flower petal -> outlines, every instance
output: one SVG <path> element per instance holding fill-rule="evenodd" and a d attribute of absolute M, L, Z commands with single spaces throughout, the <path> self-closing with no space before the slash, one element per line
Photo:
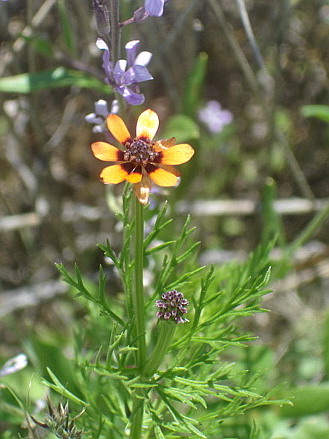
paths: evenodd
<path fill-rule="evenodd" d="M 100 142 L 100 141 L 92 144 L 91 146 L 93 153 L 97 159 L 104 161 L 123 161 L 124 159 L 124 155 L 123 151 L 120 150 L 114 146 L 105 142 Z"/>
<path fill-rule="evenodd" d="M 114 69 L 113 70 L 113 74 L 115 82 L 118 86 L 122 85 L 126 85 L 125 84 L 123 77 L 125 71 L 127 66 L 127 61 L 125 60 L 118 60 L 115 65 Z"/>
<path fill-rule="evenodd" d="M 94 105 L 95 107 L 95 111 L 97 115 L 101 116 L 105 119 L 108 115 L 110 112 L 108 108 L 108 105 L 106 101 L 102 99 L 97 100 Z"/>
<path fill-rule="evenodd" d="M 134 184 L 139 183 L 142 179 L 142 170 L 141 166 L 137 166 L 139 167 L 134 168 L 125 179 L 129 182 Z"/>
<path fill-rule="evenodd" d="M 148 65 L 152 57 L 152 53 L 147 51 L 141 51 L 137 56 L 134 64 L 137 65 L 145 66 Z"/>
<path fill-rule="evenodd" d="M 161 163 L 160 167 L 165 170 L 173 174 L 178 177 L 180 177 L 180 173 L 174 166 L 168 165 L 162 165 Z"/>
<path fill-rule="evenodd" d="M 128 86 L 132 84 L 138 83 L 146 81 L 151 80 L 153 79 L 152 75 L 149 73 L 148 69 L 144 66 L 139 65 L 135 65 L 135 66 L 129 68 L 121 77 L 121 85 L 125 85 Z"/>
<path fill-rule="evenodd" d="M 153 182 L 160 186 L 167 187 L 175 186 L 177 182 L 178 177 L 172 172 L 170 172 L 167 170 L 155 166 L 151 164 L 148 164 L 145 168 Z"/>
<path fill-rule="evenodd" d="M 166 165 L 176 165 L 184 163 L 188 161 L 193 156 L 194 152 L 193 148 L 188 144 L 179 144 L 169 148 L 160 150 L 160 157 L 158 160 L 159 163 Z"/>
<path fill-rule="evenodd" d="M 120 93 L 129 105 L 139 105 L 143 104 L 145 100 L 144 95 L 137 91 L 133 91 L 132 88 L 136 88 L 132 86 L 128 87 L 115 87 L 118 92 L 119 93 Z"/>
<path fill-rule="evenodd" d="M 154 145 L 152 146 L 154 151 L 159 152 L 171 147 L 175 145 L 176 141 L 176 137 L 172 137 L 168 139 L 164 139 L 156 141 Z"/>
<path fill-rule="evenodd" d="M 124 166 L 125 165 L 118 164 L 116 165 L 112 165 L 107 167 L 103 169 L 100 175 L 100 177 L 103 181 L 103 183 L 108 184 L 117 184 L 125 180 L 129 173 Z"/>
<path fill-rule="evenodd" d="M 95 113 L 91 113 L 85 116 L 85 121 L 89 123 L 96 124 L 100 124 L 104 121 L 103 120 L 100 116 L 99 118 Z"/>
<path fill-rule="evenodd" d="M 96 41 L 96 47 L 97 45 L 98 49 L 103 50 L 109 50 L 109 49 L 105 41 L 100 38 L 99 37 Z"/>
<path fill-rule="evenodd" d="M 133 66 L 135 62 L 135 60 L 137 56 L 138 47 L 140 43 L 140 41 L 138 40 L 131 40 L 133 41 L 129 41 L 125 46 L 127 58 L 127 64 L 128 68 Z"/>
<path fill-rule="evenodd" d="M 145 7 L 145 11 L 151 16 L 161 16 L 163 13 L 163 9 L 165 0 L 145 0 L 144 7 Z"/>
<path fill-rule="evenodd" d="M 124 122 L 121 117 L 115 114 L 110 114 L 107 118 L 106 123 L 107 121 L 107 126 L 110 131 L 115 138 L 121 143 L 124 144 L 129 140 L 131 139 L 130 133 L 129 132 Z"/>
<path fill-rule="evenodd" d="M 141 204 L 145 205 L 148 203 L 149 195 L 151 188 L 152 184 L 150 179 L 146 172 L 143 176 L 142 180 L 138 183 L 134 185 L 134 192 L 137 198 Z"/>
<path fill-rule="evenodd" d="M 136 133 L 137 137 L 147 138 L 148 140 L 152 140 L 158 129 L 159 123 L 159 119 L 157 113 L 156 113 L 150 109 L 148 109 L 143 112 L 139 117 L 137 122 Z"/>

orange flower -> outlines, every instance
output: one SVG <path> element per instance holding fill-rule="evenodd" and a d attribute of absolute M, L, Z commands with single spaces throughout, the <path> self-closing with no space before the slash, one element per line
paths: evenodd
<path fill-rule="evenodd" d="M 116 162 L 115 164 L 105 167 L 100 174 L 102 181 L 106 184 L 116 184 L 125 180 L 134 184 L 135 195 L 142 204 L 147 204 L 152 182 L 160 186 L 168 187 L 176 185 L 179 174 L 173 165 L 178 165 L 186 162 L 193 156 L 194 152 L 193 148 L 188 144 L 179 144 L 175 145 L 175 138 L 153 142 L 153 138 L 157 131 L 159 124 L 159 120 L 157 114 L 153 111 L 148 109 L 139 116 L 136 129 L 136 137 L 132 138 L 123 120 L 117 114 L 110 114 L 107 118 L 107 127 L 112 134 L 123 146 L 123 150 L 104 142 L 96 142 L 91 145 L 92 150 L 95 157 L 103 161 Z"/>

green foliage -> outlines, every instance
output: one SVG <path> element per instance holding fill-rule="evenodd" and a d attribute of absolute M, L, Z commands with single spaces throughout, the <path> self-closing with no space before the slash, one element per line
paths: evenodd
<path fill-rule="evenodd" d="M 314 117 L 325 122 L 329 123 L 329 106 L 327 105 L 306 105 L 301 108 L 301 112 L 304 117 Z"/>
<path fill-rule="evenodd" d="M 69 52 L 73 55 L 76 51 L 74 35 L 72 25 L 70 24 L 70 20 L 67 6 L 63 0 L 57 0 L 57 2 L 59 14 L 62 30 L 62 36 L 66 47 L 68 51 Z"/>
<path fill-rule="evenodd" d="M 25 94 L 40 90 L 48 89 L 71 86 L 73 85 L 84 88 L 88 88 L 98 90 L 104 93 L 109 93 L 109 87 L 104 85 L 101 81 L 85 73 L 75 70 L 59 67 L 54 69 L 35 73 L 25 73 L 13 76 L 1 78 L 0 81 L 0 91 L 8 93 L 18 93 Z"/>
<path fill-rule="evenodd" d="M 133 327 L 129 321 L 120 295 L 110 298 L 106 295 L 104 269 L 100 269 L 98 286 L 94 286 L 84 279 L 76 266 L 74 274 L 70 274 L 62 265 L 58 266 L 64 280 L 78 291 L 78 295 L 85 300 L 96 313 L 97 320 L 90 319 L 89 325 L 100 325 L 92 330 L 105 335 L 99 346 L 93 345 L 89 346 L 90 353 L 82 356 L 78 352 L 84 349 L 83 342 L 90 328 L 79 328 L 79 334 L 76 338 L 77 347 L 75 383 L 79 388 L 76 392 L 69 390 L 71 384 L 60 379 L 53 372 L 51 367 L 47 370 L 51 380 L 43 380 L 47 385 L 69 401 L 78 411 L 85 407 L 85 412 L 75 421 L 80 430 L 93 432 L 90 437 L 102 437 L 123 438 L 129 429 L 129 412 L 132 408 L 131 402 L 136 397 L 145 403 L 144 426 L 146 437 L 173 438 L 187 435 L 192 438 L 213 438 L 224 437 L 226 422 L 254 408 L 283 401 L 271 401 L 271 394 L 260 394 L 255 388 L 255 377 L 235 364 L 225 352 L 239 348 L 254 339 L 252 335 L 242 332 L 238 324 L 241 318 L 263 311 L 259 303 L 266 292 L 265 286 L 269 279 L 268 254 L 272 244 L 263 245 L 256 250 L 247 262 L 242 264 L 232 263 L 219 268 L 211 268 L 206 271 L 194 263 L 198 244 L 191 239 L 194 230 L 188 217 L 184 223 L 179 237 L 159 245 L 152 246 L 170 225 L 172 221 L 166 216 L 167 204 L 159 210 L 153 227 L 144 239 L 144 251 L 146 260 L 155 257 L 158 262 L 154 269 L 154 288 L 149 288 L 146 312 L 147 330 L 150 346 L 154 345 L 157 335 L 154 326 L 154 300 L 164 292 L 174 288 L 182 290 L 192 304 L 188 315 L 190 323 L 178 326 L 172 343 L 158 371 L 150 377 L 141 376 L 132 361 L 135 352 Z M 124 292 L 128 298 L 126 306 L 131 306 L 130 297 L 132 270 L 134 262 L 130 247 L 134 224 L 129 215 L 130 192 L 125 190 L 122 212 L 117 215 L 123 220 L 123 243 L 121 252 L 116 253 L 109 243 L 101 247 L 106 256 L 110 258 L 122 278 Z M 108 330 L 106 334 L 101 328 L 104 324 Z"/>
<path fill-rule="evenodd" d="M 30 46 L 34 48 L 36 52 L 44 56 L 52 58 L 54 54 L 53 48 L 52 46 L 46 39 L 34 34 L 30 36 L 26 35 L 22 35 L 22 37 Z"/>
<path fill-rule="evenodd" d="M 171 117 L 168 122 L 164 133 L 164 137 L 167 138 L 175 137 L 178 143 L 185 142 L 190 140 L 199 138 L 200 134 L 198 125 L 194 122 L 192 118 L 183 114 L 178 114 Z"/>
<path fill-rule="evenodd" d="M 205 246 L 218 250 L 221 246 L 238 250 L 252 248 L 259 235 L 261 244 L 246 262 L 232 262 L 211 268 L 200 267 L 197 261 L 198 242 L 193 242 L 194 228 L 189 217 L 180 228 L 173 224 L 175 202 L 162 206 L 154 219 L 151 211 L 144 211 L 152 226 L 144 238 L 144 259 L 148 358 L 153 354 L 159 340 L 159 327 L 156 323 L 154 302 L 166 289 L 179 288 L 190 301 L 189 323 L 177 327 L 169 348 L 156 373 L 145 377 L 137 370 L 135 358 L 138 335 L 134 331 L 132 292 L 136 262 L 131 251 L 135 227 L 130 211 L 131 193 L 126 187 L 122 205 L 116 201 L 115 210 L 123 229 L 121 251 L 112 233 L 108 242 L 99 246 L 111 263 L 99 265 L 98 280 L 93 257 L 89 258 L 91 269 L 85 272 L 76 265 L 71 271 L 62 264 L 56 265 L 75 299 L 59 310 L 60 317 L 46 314 L 56 314 L 57 301 L 33 308 L 32 331 L 23 334 L 16 313 L 11 324 L 3 323 L 5 343 L 0 347 L 3 358 L 17 348 L 20 341 L 29 358 L 29 366 L 13 375 L 0 378 L 0 436 L 5 439 L 70 437 L 103 438 L 128 438 L 135 401 L 145 404 L 143 431 L 145 438 L 166 438 L 189 437 L 256 439 L 324 439 L 329 437 L 328 407 L 329 341 L 329 319 L 326 310 L 315 315 L 312 305 L 316 302 L 324 309 L 326 303 L 308 283 L 304 291 L 288 291 L 302 306 L 316 332 L 312 338 L 307 331 L 298 332 L 298 325 L 303 326 L 305 317 L 280 312 L 280 290 L 271 316 L 262 327 L 253 315 L 264 312 L 261 304 L 272 269 L 271 280 L 287 275 L 295 263 L 294 255 L 324 227 L 329 215 L 328 204 L 312 218 L 282 219 L 275 209 L 276 194 L 325 198 L 327 126 L 314 120 L 299 126 L 300 115 L 329 123 L 329 105 L 300 105 L 323 100 L 326 81 L 321 80 L 325 67 L 325 25 L 329 18 L 316 5 L 295 0 L 292 8 L 279 8 L 273 16 L 270 4 L 261 8 L 251 1 L 247 12 L 256 12 L 252 23 L 266 48 L 263 55 L 270 77 L 264 70 L 255 75 L 255 87 L 250 87 L 244 66 L 254 68 L 251 53 L 241 57 L 249 45 L 240 32 L 230 33 L 212 13 L 211 4 L 223 10 L 227 21 L 240 19 L 228 2 L 208 2 L 199 18 L 193 14 L 193 0 L 184 8 L 177 2 L 168 3 L 162 31 L 172 30 L 163 45 L 157 35 L 159 20 L 150 18 L 141 33 L 142 25 L 123 27 L 122 41 L 140 37 L 144 49 L 153 51 L 154 94 L 151 81 L 141 89 L 167 109 L 175 107 L 179 113 L 169 117 L 164 137 L 175 136 L 179 142 L 192 141 L 197 154 L 184 173 L 180 186 L 173 192 L 187 204 L 202 199 L 246 197 L 255 201 L 267 175 L 274 173 L 276 181 L 267 178 L 261 197 L 261 233 L 248 233 L 250 219 L 242 216 L 201 219 Z M 65 99 L 67 105 L 62 122 L 62 99 L 56 99 L 56 93 L 48 94 L 49 117 L 44 114 L 42 127 L 37 123 L 45 109 L 43 99 L 34 103 L 22 95 L 11 102 L 0 122 L 0 135 L 9 135 L 9 143 L 4 139 L 4 212 L 35 210 L 35 197 L 14 182 L 30 168 L 42 193 L 47 188 L 39 169 L 50 164 L 48 176 L 55 175 L 57 190 L 51 177 L 48 204 L 59 208 L 63 203 L 55 197 L 77 192 L 77 176 L 72 177 L 72 167 L 87 179 L 90 167 L 83 155 L 75 152 L 73 137 L 81 145 L 89 143 L 89 132 L 71 133 L 87 112 L 85 102 L 91 108 L 97 91 L 107 95 L 112 89 L 91 75 L 63 67 L 53 68 L 62 59 L 74 69 L 78 64 L 87 72 L 100 67 L 100 59 L 94 60 L 95 33 L 90 31 L 90 4 L 57 0 L 58 24 L 52 12 L 40 19 L 49 2 L 45 2 L 38 11 L 35 2 L 27 2 L 26 12 L 30 22 L 8 2 L 0 2 L 3 13 L 3 66 L 6 77 L 0 78 L 0 92 L 22 94 L 62 87 L 73 87 Z M 42 223 L 42 242 L 33 250 L 33 235 L 27 227 L 17 233 L 23 243 L 7 233 L 2 251 L 8 246 L 10 265 L 2 255 L 1 283 L 16 285 L 17 260 L 22 284 L 29 285 L 50 269 L 42 266 L 39 273 L 33 270 L 41 260 L 52 261 L 55 231 L 71 261 L 79 259 L 71 222 L 65 237 L 66 226 L 58 217 L 59 233 L 47 216 Z M 211 134 L 196 120 L 197 111 L 205 97 L 222 100 L 234 113 L 234 122 L 216 134 Z M 307 273 L 298 266 L 293 276 L 302 283 L 315 273 L 315 281 L 322 284 L 327 260 L 318 265 L 316 260 L 306 260 Z M 51 412 L 60 414 L 65 430 L 49 429 L 47 407 L 42 414 L 39 404 L 47 399 L 46 390 L 54 402 Z M 280 247 L 279 261 L 269 264 L 269 254 L 274 238 Z M 121 17 L 133 16 L 133 2 L 123 1 Z M 96 192 L 86 190 L 79 201 L 94 204 Z M 300 174 L 294 174 L 294 156 L 281 146 L 286 143 L 301 166 Z M 30 415 L 41 422 L 38 428 L 30 427 Z M 90 89 L 76 99 L 76 87 Z M 287 387 L 274 390 L 283 375 Z M 69 152 L 69 169 L 65 168 L 64 150 Z M 254 327 L 265 339 L 257 341 L 253 334 Z M 193 36 L 187 31 L 189 22 L 195 27 Z M 227 40 L 239 43 L 228 49 Z M 18 74 L 23 67 L 34 72 Z M 114 207 L 114 190 L 108 205 Z M 305 183 L 312 185 L 311 191 L 304 191 Z M 95 221 L 94 232 L 99 233 L 99 222 Z M 292 29 L 296 38 L 285 38 Z M 302 349 L 295 348 L 300 338 L 303 343 Z M 213 44 L 220 32 L 221 44 Z M 293 404 L 280 406 L 285 400 L 292 400 Z M 25 319 L 30 309 L 18 314 Z M 304 171 L 308 181 L 300 182 Z M 299 26 L 292 26 L 297 16 Z"/>
<path fill-rule="evenodd" d="M 202 91 L 204 85 L 207 69 L 208 59 L 208 55 L 205 53 L 200 53 L 196 59 L 192 70 L 189 76 L 186 81 L 186 84 L 184 93 L 182 107 L 183 105 L 183 113 L 188 116 L 194 117 L 198 108 L 201 99 Z"/>
<path fill-rule="evenodd" d="M 291 417 L 298 417 L 311 415 L 324 412 L 327 410 L 329 403 L 329 383 L 324 383 L 311 386 L 313 385 L 305 386 L 301 386 L 297 388 L 290 388 L 285 391 L 284 395 L 289 397 L 293 403 L 293 405 L 281 408 L 281 411 L 284 416 Z"/>

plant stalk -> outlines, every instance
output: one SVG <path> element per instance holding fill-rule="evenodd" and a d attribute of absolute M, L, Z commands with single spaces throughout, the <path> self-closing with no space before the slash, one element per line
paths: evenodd
<path fill-rule="evenodd" d="M 135 269 L 134 283 L 132 290 L 132 296 L 134 311 L 135 335 L 137 338 L 137 352 L 136 359 L 137 367 L 141 373 L 142 372 L 146 359 L 145 323 L 144 289 L 143 286 L 143 270 L 144 250 L 143 246 L 144 240 L 144 216 L 143 205 L 138 201 L 137 197 L 134 197 L 135 203 L 135 245 L 134 249 Z M 142 398 L 139 398 L 137 394 L 134 398 L 132 412 L 130 438 L 133 439 L 140 439 L 142 432 L 142 424 L 144 408 L 144 403 Z"/>
<path fill-rule="evenodd" d="M 146 355 L 145 328 L 145 312 L 144 299 L 143 276 L 143 268 L 144 252 L 143 248 L 144 228 L 144 213 L 142 204 L 138 201 L 137 197 L 134 197 L 135 201 L 135 246 L 134 250 L 135 266 L 135 277 L 134 275 L 135 284 L 133 287 L 133 300 L 135 324 L 135 334 L 137 338 L 137 366 L 140 371 L 143 369 L 145 363 Z"/>
<path fill-rule="evenodd" d="M 155 347 L 143 370 L 143 376 L 146 377 L 152 376 L 158 369 L 164 357 L 168 351 L 170 345 L 172 341 L 173 336 L 175 332 L 177 324 L 176 323 L 160 320 L 158 323 L 158 333 L 157 342 Z"/>
<path fill-rule="evenodd" d="M 144 407 L 144 400 L 140 399 L 135 396 L 133 403 L 132 415 L 131 426 L 130 435 L 130 439 L 140 439 L 142 436 L 142 426 Z"/>
<path fill-rule="evenodd" d="M 119 0 L 110 0 L 109 5 L 109 9 L 110 31 L 110 36 L 111 50 L 110 54 L 113 65 L 118 61 L 120 54 L 120 42 L 121 32 L 119 24 L 120 20 Z"/>

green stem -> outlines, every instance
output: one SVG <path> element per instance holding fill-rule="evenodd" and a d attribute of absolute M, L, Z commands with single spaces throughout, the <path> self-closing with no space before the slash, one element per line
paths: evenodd
<path fill-rule="evenodd" d="M 146 378 L 152 376 L 158 369 L 163 359 L 167 352 L 176 328 L 176 324 L 164 321 L 159 321 L 158 328 L 158 334 L 157 343 L 149 359 L 146 363 L 142 371 L 142 377 Z M 130 439 L 140 439 L 142 434 L 142 426 L 144 407 L 143 394 L 143 390 L 137 390 L 135 397 L 134 395 L 132 414 L 131 424 Z"/>
<path fill-rule="evenodd" d="M 145 328 L 145 312 L 144 299 L 143 276 L 143 268 L 144 252 L 143 248 L 144 228 L 144 213 L 142 204 L 138 200 L 136 196 L 135 199 L 135 256 L 135 284 L 133 287 L 133 302 L 135 314 L 135 325 L 137 340 L 137 366 L 141 371 L 145 363 L 146 355 Z"/>
<path fill-rule="evenodd" d="M 290 258 L 296 251 L 300 247 L 316 233 L 329 217 L 329 204 L 327 204 L 322 210 L 318 212 L 315 216 L 308 224 L 305 228 L 290 245 L 288 248 L 288 252 L 287 254 Z"/>
<path fill-rule="evenodd" d="M 143 376 L 146 377 L 152 376 L 158 369 L 164 357 L 168 351 L 170 345 L 176 328 L 177 324 L 170 322 L 160 320 L 158 324 L 158 333 L 157 342 L 155 347 L 149 359 L 145 365 L 143 372 Z"/>
<path fill-rule="evenodd" d="M 134 311 L 135 331 L 135 335 L 137 338 L 137 368 L 142 372 L 146 359 L 145 325 L 144 287 L 143 289 L 143 269 L 144 251 L 143 247 L 144 237 L 144 216 L 143 205 L 138 201 L 137 197 L 134 197 L 135 201 L 135 255 L 135 275 L 134 279 L 135 283 L 132 289 L 132 295 Z M 142 434 L 142 426 L 144 407 L 144 402 L 141 394 L 139 399 L 138 394 L 134 398 L 132 412 L 130 438 L 133 439 L 140 439 Z"/>
<path fill-rule="evenodd" d="M 120 18 L 120 11 L 119 9 L 120 5 L 118 0 L 111 0 L 109 3 L 109 10 L 110 32 L 110 41 L 111 45 L 110 49 L 111 53 L 111 60 L 114 66 L 118 60 L 120 55 L 120 37 L 121 37 L 119 24 Z"/>
<path fill-rule="evenodd" d="M 131 426 L 130 435 L 130 439 L 139 439 L 141 438 L 142 430 L 142 426 L 144 407 L 144 400 L 140 399 L 135 396 L 133 403 L 132 415 Z"/>

